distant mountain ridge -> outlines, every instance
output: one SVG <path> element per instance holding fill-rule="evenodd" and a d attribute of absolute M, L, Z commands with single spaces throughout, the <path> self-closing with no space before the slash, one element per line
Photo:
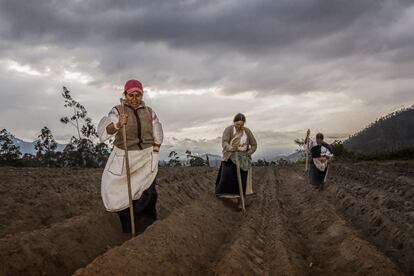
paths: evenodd
<path fill-rule="evenodd" d="M 295 162 L 306 159 L 305 158 L 305 151 L 302 150 L 298 151 L 298 150 L 290 154 L 277 155 L 273 157 L 269 158 L 258 158 L 264 160 L 265 160 L 269 162 L 273 162 L 272 161 L 276 162 L 282 159 L 290 162 Z"/>
<path fill-rule="evenodd" d="M 344 146 L 349 150 L 364 154 L 383 153 L 383 152 L 392 151 L 407 147 L 414 146 L 414 105 L 410 107 L 402 109 L 384 116 L 372 123 L 362 130 L 356 133 L 343 142 Z M 32 154 L 36 153 L 34 148 L 36 141 L 28 142 L 13 136 L 12 139 L 15 145 L 20 147 L 20 151 L 24 154 L 27 153 Z M 282 158 L 289 161 L 295 162 L 304 158 L 304 152 L 297 151 L 289 155 L 278 155 L 266 161 L 276 161 Z M 210 162 L 215 164 L 221 161 L 221 155 L 209 154 Z M 171 149 L 162 148 L 162 160 L 168 160 L 168 154 Z M 58 144 L 57 151 L 63 151 L 65 144 Z M 206 160 L 206 153 L 200 153 L 199 156 Z"/>
<path fill-rule="evenodd" d="M 16 137 L 12 134 L 12 140 L 14 144 L 20 148 L 20 152 L 23 154 L 35 154 L 35 145 L 37 140 L 36 140 L 32 142 L 25 141 Z M 209 159 L 212 166 L 215 166 L 221 162 L 221 156 L 219 155 L 207 153 L 202 153 L 204 154 L 195 154 L 198 155 L 205 160 L 207 160 L 207 154 L 209 157 Z M 63 151 L 66 146 L 66 144 L 58 144 L 57 149 L 57 151 Z M 165 151 L 162 160 L 169 160 L 167 151 Z M 182 160 L 185 160 L 185 154 L 182 154 Z"/>
<path fill-rule="evenodd" d="M 414 104 L 413 106 L 399 110 L 382 117 L 344 141 L 344 146 L 349 150 L 364 154 L 371 154 L 389 152 L 404 148 L 409 147 L 414 145 Z"/>
<path fill-rule="evenodd" d="M 30 142 L 25 141 L 14 136 L 12 138 L 13 143 L 17 146 L 20 147 L 20 152 L 23 154 L 27 154 L 25 153 L 31 154 L 35 154 L 35 144 L 37 140 Z M 66 145 L 62 144 L 58 144 L 57 149 L 57 151 L 63 151 Z"/>

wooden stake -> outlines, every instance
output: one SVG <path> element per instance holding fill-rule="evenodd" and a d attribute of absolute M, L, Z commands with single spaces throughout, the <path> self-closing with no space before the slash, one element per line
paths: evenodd
<path fill-rule="evenodd" d="M 326 169 L 326 173 L 324 179 L 324 184 L 326 184 L 326 181 L 328 176 L 329 168 L 329 164 L 328 164 Z"/>
<path fill-rule="evenodd" d="M 306 150 L 306 154 L 305 167 L 305 172 L 307 172 L 309 168 L 309 136 L 307 140 Z"/>
<path fill-rule="evenodd" d="M 132 237 L 136 237 L 135 226 L 134 211 L 133 207 L 132 194 L 131 180 L 130 171 L 127 142 L 127 132 L 125 124 L 122 128 L 123 134 L 123 139 L 125 155 L 125 161 L 127 177 L 128 192 L 129 200 L 130 217 L 131 223 L 131 233 Z M 120 100 L 122 109 L 122 113 L 125 114 L 124 101 L 122 98 Z"/>
<path fill-rule="evenodd" d="M 311 136 L 307 134 L 306 142 L 307 140 L 306 147 L 306 154 L 305 167 L 305 171 L 306 173 L 309 169 L 309 136 Z M 309 133 L 310 135 L 310 132 Z"/>
<path fill-rule="evenodd" d="M 242 211 L 245 215 L 246 210 L 245 208 L 245 204 L 243 190 L 241 175 L 240 168 L 240 164 L 238 151 L 235 152 L 236 161 L 237 177 L 239 189 L 241 202 L 242 206 Z"/>

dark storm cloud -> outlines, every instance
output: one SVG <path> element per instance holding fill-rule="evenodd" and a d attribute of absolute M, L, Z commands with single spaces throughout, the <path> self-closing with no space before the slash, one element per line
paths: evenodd
<path fill-rule="evenodd" d="M 30 137 L 45 124 L 52 126 L 62 137 L 69 132 L 57 121 L 63 112 L 60 94 L 61 86 L 68 85 L 76 97 L 86 105 L 95 121 L 105 114 L 118 99 L 124 81 L 129 78 L 143 79 L 145 88 L 157 95 L 153 100 L 148 98 L 150 105 L 155 107 L 163 121 L 167 132 L 184 144 L 185 138 L 197 134 L 194 141 L 203 141 L 203 135 L 208 134 L 213 141 L 236 112 L 246 112 L 254 129 L 261 132 L 262 144 L 270 147 L 274 142 L 285 149 L 292 139 L 290 133 L 283 144 L 274 139 L 285 133 L 304 132 L 308 127 L 319 128 L 323 123 L 323 130 L 332 133 L 347 133 L 359 128 L 377 117 L 413 101 L 414 43 L 414 6 L 412 1 L 342 0 L 284 0 L 280 1 L 260 0 L 197 1 L 193 0 L 169 1 L 150 0 L 146 1 L 97 0 L 45 1 L 0 0 L 0 98 L 0 127 L 17 128 L 26 137 Z M 15 117 L 19 126 L 3 118 Z M 276 135 L 263 135 L 269 130 Z M 188 94 L 176 94 L 182 90 Z"/>
<path fill-rule="evenodd" d="M 156 84 L 154 88 L 165 89 L 173 85 L 178 88 L 217 86 L 227 93 L 235 93 L 252 90 L 270 93 L 299 93 L 312 90 L 334 90 L 338 88 L 337 79 L 345 77 L 343 71 L 336 75 L 329 74 L 332 66 L 344 67 L 342 57 L 357 62 L 363 54 L 366 58 L 385 51 L 396 50 L 392 59 L 403 59 L 412 54 L 413 37 L 406 34 L 392 39 L 383 36 L 389 26 L 400 18 L 410 3 L 397 1 L 345 1 L 341 0 L 297 1 L 133 1 L 36 1 L 35 5 L 29 1 L 1 1 L 1 33 L 3 38 L 28 45 L 35 44 L 56 45 L 78 57 L 84 55 L 79 61 L 99 60 L 99 65 L 94 71 L 99 70 L 103 74 L 96 77 L 96 83 L 103 82 L 108 76 L 125 75 L 128 71 L 137 72 Z M 145 65 L 146 72 L 140 72 L 141 63 Z M 24 62 L 37 62 L 33 58 Z M 286 75 L 294 70 L 296 75 Z M 175 52 L 187 52 L 177 56 Z M 160 49 L 152 45 L 166 48 Z"/>
<path fill-rule="evenodd" d="M 116 42 L 160 41 L 183 47 L 194 45 L 227 45 L 233 49 L 264 48 L 290 44 L 294 41 L 309 38 L 313 39 L 343 30 L 365 15 L 374 14 L 383 7 L 381 1 L 278 1 L 121 1 L 36 1 L 35 5 L 29 1 L 10 1 L 1 2 L 2 19 L 7 21 L 8 30 L 2 33 L 10 38 L 26 38 L 58 42 L 73 41 L 78 44 L 80 39 L 92 39 L 101 38 Z"/>
<path fill-rule="evenodd" d="M 360 21 L 369 24 L 376 21 L 369 21 L 380 15 L 383 23 L 394 19 L 403 6 L 397 5 L 386 11 L 387 17 L 382 13 L 387 6 L 383 1 L 370 0 L 364 1 L 322 0 L 316 1 L 249 1 L 245 0 L 235 1 L 102 1 L 98 0 L 84 1 L 49 1 L 41 0 L 36 2 L 7 0 L 1 2 L 1 15 L 3 26 L 2 35 L 11 39 L 27 39 L 32 41 L 78 45 L 84 41 L 102 41 L 113 43 L 163 42 L 174 46 L 186 48 L 195 46 L 212 50 L 224 47 L 228 50 L 254 51 L 289 45 L 297 41 L 313 40 L 343 31 Z"/>

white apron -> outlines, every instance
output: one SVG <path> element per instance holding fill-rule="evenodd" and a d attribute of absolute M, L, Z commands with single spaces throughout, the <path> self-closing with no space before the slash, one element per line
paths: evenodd
<path fill-rule="evenodd" d="M 234 140 L 240 138 L 239 146 L 238 150 L 241 151 L 247 151 L 248 149 L 247 140 L 247 136 L 244 130 L 243 131 L 241 136 L 240 137 L 236 135 L 237 133 L 237 131 L 235 127 L 233 127 L 233 133 L 234 137 L 233 138 L 230 142 L 230 144 L 233 144 Z M 246 195 L 252 195 L 253 193 L 253 183 L 252 172 L 252 168 L 250 168 L 248 172 L 247 180 L 246 185 Z"/>
<path fill-rule="evenodd" d="M 124 150 L 114 147 L 114 148 L 110 155 L 102 176 L 101 189 L 101 194 L 106 211 L 115 212 L 120 211 L 129 207 L 128 189 L 125 162 L 125 157 Z M 144 191 L 149 188 L 155 179 L 158 169 L 159 154 L 154 152 L 152 147 L 146 149 L 129 151 L 128 152 L 131 176 L 131 183 L 133 200 L 139 199 Z"/>
<path fill-rule="evenodd" d="M 317 158 L 313 158 L 313 162 L 317 169 L 320 171 L 324 172 L 328 165 L 328 160 L 324 161 L 324 162 L 320 160 Z"/>

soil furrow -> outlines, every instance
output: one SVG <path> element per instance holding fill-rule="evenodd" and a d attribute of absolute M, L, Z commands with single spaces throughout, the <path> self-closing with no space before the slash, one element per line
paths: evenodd
<path fill-rule="evenodd" d="M 259 178 L 255 177 L 255 182 L 260 184 L 257 188 L 256 194 L 254 197 L 245 199 L 247 202 L 252 201 L 251 205 L 247 207 L 247 211 L 245 215 L 241 214 L 242 218 L 242 222 L 240 226 L 235 227 L 232 234 L 233 240 L 224 246 L 225 252 L 218 261 L 214 269 L 215 275 L 262 275 L 264 270 L 264 254 L 266 237 L 264 231 L 264 225 L 266 217 L 264 216 L 265 210 L 265 203 L 263 199 L 263 190 L 267 183 L 266 175 L 261 174 Z"/>
<path fill-rule="evenodd" d="M 1 210 L 0 245 L 0 275 L 67 275 L 77 270 L 77 275 L 392 275 L 413 274 L 414 252 L 414 208 L 413 204 L 414 190 L 412 183 L 414 168 L 408 163 L 398 164 L 334 164 L 330 170 L 328 186 L 321 193 L 309 185 L 302 168 L 296 166 L 276 167 L 255 167 L 253 176 L 255 193 L 248 201 L 252 201 L 245 216 L 236 208 L 235 202 L 223 201 L 214 197 L 214 186 L 217 170 L 208 168 L 162 168 L 159 173 L 158 182 L 159 201 L 158 206 L 160 220 L 151 225 L 138 237 L 125 241 L 130 237 L 121 233 L 117 215 L 104 212 L 99 193 L 100 170 L 45 170 L 29 169 L 22 172 L 27 179 L 19 178 L 19 169 L 5 168 L 4 179 L 8 183 L 0 183 L 0 199 L 5 199 L 5 208 Z M 17 210 L 16 217 L 10 215 Z"/>
<path fill-rule="evenodd" d="M 394 261 L 404 273 L 410 275 L 414 273 L 414 268 L 412 264 L 414 263 L 414 213 L 412 209 L 412 202 L 407 201 L 394 193 L 384 192 L 385 188 L 378 187 L 382 185 L 386 186 L 390 189 L 389 183 L 384 183 L 377 180 L 375 188 L 372 184 L 369 189 L 365 184 L 359 182 L 353 178 L 347 178 L 342 174 L 337 174 L 332 176 L 330 183 L 327 190 L 332 196 L 328 199 L 344 217 L 348 221 L 364 236 L 364 238 L 372 243 Z M 407 194 L 411 193 L 414 189 L 411 185 L 406 185 L 405 190 Z"/>
<path fill-rule="evenodd" d="M 99 185 L 88 183 L 97 187 L 93 191 L 94 200 L 90 202 L 89 212 L 84 212 L 71 218 L 55 217 L 61 221 L 31 230 L 6 235 L 0 239 L 0 258 L 1 262 L 0 275 L 68 275 L 77 269 L 84 266 L 113 246 L 119 245 L 129 238 L 129 235 L 124 234 L 120 231 L 121 227 L 119 223 L 117 215 L 105 212 L 98 193 Z M 161 176 L 157 186 L 160 200 L 158 206 L 160 219 L 166 218 L 176 209 L 189 204 L 198 199 L 202 194 L 211 193 L 213 188 L 211 184 L 215 176 L 215 170 L 206 168 L 205 174 L 202 167 L 199 171 L 199 179 L 194 181 L 193 173 L 198 171 L 193 168 L 181 168 L 180 172 L 174 168 L 167 168 L 160 171 Z M 46 200 L 42 204 L 48 204 L 45 213 L 56 207 L 54 201 Z M 177 171 L 181 181 L 175 181 L 171 183 L 166 182 L 165 179 L 171 179 Z M 76 197 L 71 196 L 67 201 L 76 203 Z M 138 233 L 144 231 L 143 225 L 138 224 Z M 95 175 L 95 181 L 100 178 L 100 172 Z M 86 193 L 84 188 L 75 193 Z M 86 195 L 80 195 L 77 199 L 82 199 Z M 55 186 L 51 187 L 55 189 L 61 189 Z M 87 175 L 80 174 L 81 178 Z M 73 184 L 73 179 L 68 180 Z M 72 191 L 77 189 L 75 185 Z"/>
<path fill-rule="evenodd" d="M 210 195 L 208 195 L 177 210 L 166 219 L 156 222 L 146 230 L 145 234 L 126 242 L 120 247 L 114 248 L 98 258 L 85 268 L 77 271 L 74 275 L 201 275 L 212 272 L 212 265 L 216 259 L 216 253 L 222 245 L 227 243 L 233 229 L 240 221 L 241 216 Z"/>
<path fill-rule="evenodd" d="M 290 216 L 289 223 L 300 232 L 298 238 L 305 249 L 305 252 L 309 252 L 308 260 L 309 264 L 309 274 L 314 275 L 355 274 L 382 275 L 401 275 L 399 269 L 382 253 L 377 250 L 375 246 L 360 238 L 355 230 L 337 214 L 333 206 L 328 203 L 324 198 L 323 193 L 313 189 L 310 185 L 306 184 L 305 178 L 301 175 L 287 170 L 282 170 L 281 175 L 283 179 L 280 186 L 280 196 L 285 200 L 286 210 Z"/>

